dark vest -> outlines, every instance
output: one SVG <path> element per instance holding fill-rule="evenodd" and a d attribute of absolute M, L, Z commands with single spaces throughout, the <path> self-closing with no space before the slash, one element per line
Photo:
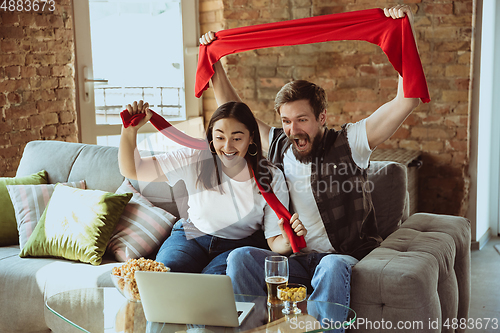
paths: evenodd
<path fill-rule="evenodd" d="M 331 244 L 338 253 L 350 255 L 358 259 L 362 258 L 379 245 L 382 240 L 378 233 L 374 210 L 370 192 L 371 190 L 367 181 L 367 172 L 356 165 L 353 159 L 347 137 L 346 125 L 339 131 L 332 129 L 326 129 L 318 150 L 317 156 L 313 157 L 311 175 L 311 187 L 323 222 Z M 284 131 L 280 128 L 274 128 L 273 139 L 269 147 L 268 159 L 283 170 L 283 155 L 290 145 Z"/>

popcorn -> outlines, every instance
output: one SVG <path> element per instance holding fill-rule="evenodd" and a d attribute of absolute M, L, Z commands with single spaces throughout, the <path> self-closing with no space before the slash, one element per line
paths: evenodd
<path fill-rule="evenodd" d="M 306 287 L 297 287 L 295 288 L 286 287 L 282 288 L 278 288 L 278 298 L 283 301 L 296 302 L 303 301 L 306 297 Z"/>
<path fill-rule="evenodd" d="M 144 271 L 165 272 L 169 272 L 170 268 L 166 267 L 163 263 L 159 262 L 149 259 L 140 258 L 138 259 L 129 259 L 126 263 L 119 267 L 114 267 L 112 270 L 112 274 L 118 277 L 122 277 L 117 279 L 117 288 L 121 291 L 127 299 L 134 301 L 140 301 L 140 297 L 137 285 L 135 278 L 135 271 Z"/>

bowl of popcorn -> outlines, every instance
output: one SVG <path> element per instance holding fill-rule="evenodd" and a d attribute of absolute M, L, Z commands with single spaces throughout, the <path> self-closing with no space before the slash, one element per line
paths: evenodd
<path fill-rule="evenodd" d="M 282 311 L 285 314 L 298 314 L 302 311 L 297 307 L 297 303 L 302 301 L 306 299 L 307 293 L 307 289 L 305 285 L 292 283 L 282 285 L 278 286 L 277 291 L 277 298 L 284 302 L 284 307 Z"/>
<path fill-rule="evenodd" d="M 111 277 L 114 285 L 127 300 L 133 302 L 140 302 L 140 296 L 135 277 L 135 271 L 169 272 L 170 268 L 167 267 L 162 263 L 149 259 L 139 258 L 141 259 L 130 259 L 121 266 L 112 268 Z"/>

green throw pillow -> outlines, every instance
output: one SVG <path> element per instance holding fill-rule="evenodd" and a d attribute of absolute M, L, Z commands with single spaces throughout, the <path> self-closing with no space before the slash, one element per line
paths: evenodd
<path fill-rule="evenodd" d="M 85 190 L 58 184 L 55 188 L 51 198 L 39 222 L 19 255 L 21 257 L 45 257 L 49 256 L 75 260 L 96 265 L 100 264 L 109 240 L 120 217 L 125 207 L 131 198 L 133 193 L 117 194 L 96 190 Z"/>
<path fill-rule="evenodd" d="M 4 246 L 18 244 L 19 242 L 15 212 L 9 193 L 6 186 L 9 185 L 27 185 L 48 184 L 48 176 L 46 171 L 42 169 L 42 171 L 28 176 L 11 178 L 6 177 L 4 178 L 0 178 L 0 246 Z"/>

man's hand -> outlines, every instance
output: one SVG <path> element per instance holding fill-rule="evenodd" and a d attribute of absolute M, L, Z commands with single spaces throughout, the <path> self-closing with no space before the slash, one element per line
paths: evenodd
<path fill-rule="evenodd" d="M 294 213 L 291 218 L 290 220 L 290 224 L 292 229 L 298 237 L 299 236 L 304 236 L 308 233 L 306 229 L 300 220 L 298 214 Z M 284 239 L 287 244 L 290 244 L 289 238 L 284 229 L 284 219 L 280 219 L 279 224 Z"/>
<path fill-rule="evenodd" d="M 417 46 L 416 35 L 414 28 L 414 18 L 413 13 L 408 5 L 398 5 L 387 9 L 389 8 L 384 8 L 384 13 L 386 17 L 390 17 L 394 19 L 399 19 L 404 17 L 407 16 L 409 20 L 415 40 Z M 418 50 L 418 45 L 417 48 Z"/>
<path fill-rule="evenodd" d="M 282 234 L 277 236 L 266 239 L 271 250 L 282 255 L 286 255 L 291 254 L 292 250 L 288 236 L 284 229 L 284 219 L 280 219 L 279 224 L 280 229 Z M 298 217 L 298 213 L 294 213 L 290 220 L 290 224 L 294 232 L 299 236 L 305 236 L 308 232 Z"/>
<path fill-rule="evenodd" d="M 199 40 L 200 44 L 204 45 L 208 45 L 212 43 L 215 39 L 216 41 L 215 32 L 211 31 L 210 31 L 205 34 L 201 36 Z"/>
<path fill-rule="evenodd" d="M 413 26 L 413 14 L 409 6 L 405 5 L 399 5 L 389 8 L 384 8 L 384 13 L 386 17 L 391 17 L 394 19 L 398 19 L 407 16 L 412 24 Z"/>

